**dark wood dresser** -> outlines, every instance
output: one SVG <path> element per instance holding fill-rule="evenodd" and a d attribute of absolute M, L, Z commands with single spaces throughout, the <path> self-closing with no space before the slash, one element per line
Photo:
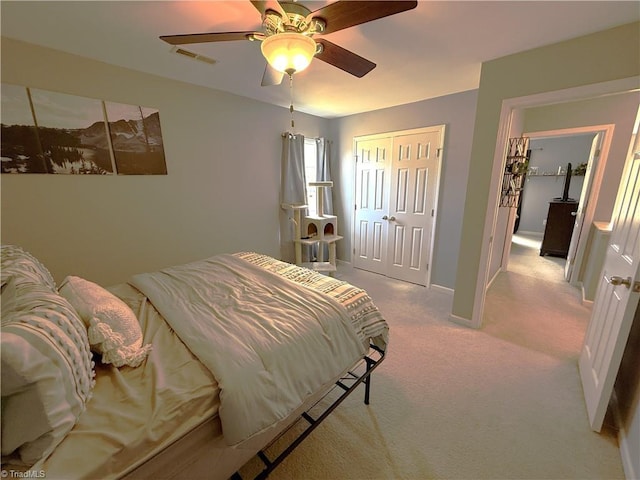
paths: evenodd
<path fill-rule="evenodd" d="M 565 258 L 567 257 L 576 217 L 575 215 L 578 208 L 578 202 L 572 201 L 553 200 L 549 203 L 549 207 L 545 230 L 540 252 L 541 256 L 548 255 L 559 256 Z"/>

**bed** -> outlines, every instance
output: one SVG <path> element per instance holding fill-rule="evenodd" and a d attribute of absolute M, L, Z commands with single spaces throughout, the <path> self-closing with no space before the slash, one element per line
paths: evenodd
<path fill-rule="evenodd" d="M 218 479 L 241 478 L 238 471 L 250 458 L 259 457 L 265 464 L 257 476 L 266 477 L 334 408 L 362 382 L 365 386 L 365 404 L 369 401 L 370 374 L 384 358 L 388 341 L 388 324 L 364 290 L 339 280 L 256 253 L 225 254 L 132 277 L 125 283 L 105 288 L 80 277 L 69 276 L 58 286 L 44 265 L 20 247 L 4 245 L 2 255 L 2 470 L 51 479 L 164 478 L 204 477 Z M 273 458 L 265 454 L 266 447 L 299 421 L 307 424 Z M 336 399 L 312 414 L 327 392 L 336 388 L 341 392 Z"/>

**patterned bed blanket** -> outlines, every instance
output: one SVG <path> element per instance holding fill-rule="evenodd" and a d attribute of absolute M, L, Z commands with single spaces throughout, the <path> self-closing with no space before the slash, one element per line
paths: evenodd
<path fill-rule="evenodd" d="M 299 266 L 278 260 L 266 255 L 252 252 L 241 252 L 234 255 L 294 282 L 330 296 L 344 306 L 350 317 L 358 335 L 365 345 L 372 343 L 382 350 L 386 350 L 388 339 L 388 324 L 365 290 L 345 282 Z"/>
<path fill-rule="evenodd" d="M 220 386 L 220 418 L 225 439 L 229 445 L 236 445 L 269 428 L 300 406 L 307 397 L 349 368 L 366 353 L 369 340 L 385 348 L 387 340 L 387 323 L 366 304 L 371 302 L 363 291 L 333 279 L 317 278 L 312 271 L 286 268 L 287 264 L 255 254 L 219 255 L 200 261 L 134 276 L 129 282 L 148 298 L 186 345 L 215 376 Z"/>

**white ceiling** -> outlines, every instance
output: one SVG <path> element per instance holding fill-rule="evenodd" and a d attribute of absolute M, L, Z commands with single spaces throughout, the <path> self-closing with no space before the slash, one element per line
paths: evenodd
<path fill-rule="evenodd" d="M 293 98 L 296 110 L 328 118 L 336 117 L 398 105 L 477 88 L 479 84 L 481 62 L 639 20 L 640 3 L 636 1 L 434 1 L 420 0 L 416 9 L 327 35 L 327 39 L 376 63 L 378 67 L 360 79 L 316 59 L 308 69 L 294 76 Z M 260 15 L 248 0 L 216 1 L 13 1 L 1 0 L 1 35 L 124 67 L 233 93 L 284 107 L 289 107 L 291 91 L 286 77 L 280 86 L 260 87 L 265 64 L 257 42 L 243 41 L 189 45 L 185 49 L 216 59 L 215 65 L 209 65 L 171 53 L 171 47 L 159 39 L 159 35 L 210 32 L 260 30 Z M 331 1 L 300 1 L 314 11 Z"/>

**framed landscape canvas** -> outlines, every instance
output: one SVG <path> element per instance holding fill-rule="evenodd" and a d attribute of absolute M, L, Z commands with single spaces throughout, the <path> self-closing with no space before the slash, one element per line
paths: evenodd
<path fill-rule="evenodd" d="M 109 139 L 106 126 L 102 101 L 83 97 L 35 89 L 30 89 L 33 108 L 38 127 L 37 129 L 41 147 L 49 173 L 68 174 L 114 174 L 109 147 Z"/>
<path fill-rule="evenodd" d="M 45 161 L 40 146 L 28 94 L 27 87 L 8 84 L 1 84 L 1 106 L 2 110 L 1 121 L 0 144 L 1 173 L 48 173 L 48 165 Z"/>
<path fill-rule="evenodd" d="M 162 135 L 161 131 L 159 113 L 157 109 L 111 102 L 105 102 L 106 111 L 116 167 L 118 174 L 138 175 L 143 174 L 167 174 Z"/>
<path fill-rule="evenodd" d="M 1 173 L 95 174 L 148 175 L 166 175 L 167 171 L 158 109 L 112 102 L 2 83 L 1 152 Z"/>

